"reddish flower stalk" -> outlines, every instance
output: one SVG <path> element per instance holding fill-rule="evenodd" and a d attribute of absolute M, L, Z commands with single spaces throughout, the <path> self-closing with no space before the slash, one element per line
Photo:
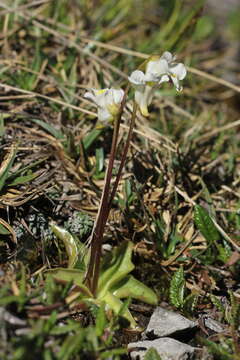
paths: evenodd
<path fill-rule="evenodd" d="M 117 143 L 121 119 L 126 100 L 128 89 L 127 89 L 124 96 L 119 113 L 114 123 L 114 130 L 112 140 L 111 150 L 107 169 L 105 177 L 104 186 L 99 209 L 92 232 L 90 240 L 91 245 L 91 252 L 90 259 L 86 275 L 86 281 L 93 295 L 96 295 L 97 288 L 100 269 L 101 251 L 104 230 L 110 210 L 112 202 L 114 198 L 121 176 L 122 171 L 126 158 L 131 139 L 135 121 L 137 106 L 138 105 L 134 104 L 133 112 L 126 142 L 117 175 L 112 190 L 110 191 L 111 182 L 112 176 L 112 172 L 117 149 Z"/>

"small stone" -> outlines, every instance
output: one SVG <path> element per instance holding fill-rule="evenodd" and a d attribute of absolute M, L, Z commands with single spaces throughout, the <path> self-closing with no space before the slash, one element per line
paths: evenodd
<path fill-rule="evenodd" d="M 224 331 L 224 328 L 222 324 L 215 320 L 207 316 L 203 318 L 204 323 L 205 327 L 206 327 L 213 331 L 217 333 L 220 333 Z"/>
<path fill-rule="evenodd" d="M 183 316 L 175 312 L 167 310 L 158 306 L 154 311 L 152 315 L 149 323 L 146 330 L 143 335 L 143 339 L 150 338 L 158 338 L 160 337 L 169 336 L 178 332 L 184 331 L 188 329 L 192 329 L 198 325 L 194 322 L 189 320 Z"/>
<path fill-rule="evenodd" d="M 149 348 L 154 347 L 159 354 L 162 360 L 190 360 L 194 358 L 194 353 L 195 349 L 188 345 L 167 337 L 163 338 L 157 339 L 150 341 L 146 340 L 128 344 L 128 350 L 134 349 L 129 354 L 132 360 L 143 360 L 146 352 Z"/>

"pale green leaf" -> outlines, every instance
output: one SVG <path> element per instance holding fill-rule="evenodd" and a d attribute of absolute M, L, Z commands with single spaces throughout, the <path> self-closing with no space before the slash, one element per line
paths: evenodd
<path fill-rule="evenodd" d="M 51 229 L 56 236 L 58 238 L 63 241 L 68 257 L 68 268 L 73 268 L 76 264 L 78 260 L 80 250 L 79 245 L 79 243 L 68 231 L 61 227 L 53 223 L 50 224 Z"/>
<path fill-rule="evenodd" d="M 101 268 L 101 271 L 99 279 L 99 284 L 98 289 L 100 297 L 104 295 L 106 291 L 110 290 L 113 286 L 121 280 L 133 270 L 134 266 L 131 260 L 133 244 L 130 242 L 124 242 L 117 248 L 111 253 L 104 257 Z"/>
<path fill-rule="evenodd" d="M 137 325 L 129 310 L 127 309 L 124 310 L 124 312 L 122 312 L 121 311 L 123 307 L 123 304 L 121 300 L 108 291 L 107 291 L 103 297 L 100 299 L 105 302 L 107 308 L 111 309 L 117 315 L 121 312 L 121 316 L 122 316 L 127 319 L 130 323 L 130 325 L 132 328 L 136 328 Z"/>
<path fill-rule="evenodd" d="M 77 269 L 57 268 L 53 269 L 51 269 L 46 271 L 46 275 L 47 274 L 51 275 L 54 279 L 61 283 L 64 283 L 71 282 L 78 287 L 82 294 L 88 296 L 88 297 L 92 297 L 92 295 L 88 288 L 83 284 L 83 283 L 85 272 L 82 271 Z"/>
<path fill-rule="evenodd" d="M 157 305 L 158 301 L 158 299 L 156 295 L 153 290 L 152 290 L 141 282 L 136 279 L 131 275 L 129 275 L 115 285 L 114 286 L 111 290 L 111 291 L 116 297 L 121 298 L 125 298 L 130 297 L 144 302 L 153 305 Z"/>

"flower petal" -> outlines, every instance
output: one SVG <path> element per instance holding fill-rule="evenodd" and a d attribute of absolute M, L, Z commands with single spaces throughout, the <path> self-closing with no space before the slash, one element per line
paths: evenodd
<path fill-rule="evenodd" d="M 91 89 L 91 92 L 87 92 L 84 96 L 86 98 L 93 101 L 97 106 L 98 108 L 98 117 L 99 121 L 105 123 L 113 120 L 114 118 L 118 113 L 120 105 L 124 95 L 124 91 L 121 89 L 110 89 L 106 88 L 106 89 L 99 90 L 95 89 Z"/>
<path fill-rule="evenodd" d="M 167 61 L 164 59 L 156 61 L 149 61 L 149 63 L 147 65 L 146 71 L 146 75 L 147 81 L 152 81 L 159 82 L 159 81 L 161 78 L 161 76 L 168 73 L 169 69 Z"/>
<path fill-rule="evenodd" d="M 179 79 L 175 76 L 171 76 L 171 79 L 174 85 L 175 86 L 177 91 L 182 91 L 182 86 L 180 86 Z"/>
<path fill-rule="evenodd" d="M 169 64 L 173 62 L 175 60 L 175 56 L 173 56 L 170 52 L 166 51 L 165 51 L 161 57 L 161 60 L 166 60 Z"/>
<path fill-rule="evenodd" d="M 97 105 L 100 106 L 104 106 L 105 98 L 106 95 L 109 90 L 110 89 L 100 89 L 102 90 L 96 89 L 91 89 L 91 92 L 88 92 L 84 94 L 84 97 L 92 101 Z"/>
<path fill-rule="evenodd" d="M 187 73 L 186 67 L 185 67 L 183 63 L 180 63 L 176 65 L 171 67 L 170 70 L 171 73 L 180 80 L 183 80 L 185 77 Z"/>
<path fill-rule="evenodd" d="M 142 85 L 146 83 L 145 75 L 142 71 L 138 70 L 133 71 L 129 78 L 127 79 L 133 84 L 138 85 Z"/>
<path fill-rule="evenodd" d="M 152 99 L 153 93 L 153 87 L 149 86 L 146 86 L 144 90 L 144 92 L 135 90 L 135 100 L 139 106 L 141 112 L 143 116 L 149 116 L 148 107 Z"/>
<path fill-rule="evenodd" d="M 93 93 L 89 92 L 86 92 L 83 97 L 92 101 L 95 102 L 96 98 L 96 97 Z"/>
<path fill-rule="evenodd" d="M 104 122 L 102 123 L 106 123 L 112 120 L 113 118 L 113 117 L 110 113 L 106 108 L 101 108 L 101 106 L 98 110 L 98 117 L 99 121 Z"/>
<path fill-rule="evenodd" d="M 120 104 L 122 102 L 124 95 L 124 91 L 121 89 L 112 89 L 113 91 L 113 95 L 114 103 L 116 104 Z"/>
<path fill-rule="evenodd" d="M 163 75 L 160 80 L 159 83 L 160 84 L 164 82 L 169 82 L 169 80 L 170 80 L 168 75 Z"/>

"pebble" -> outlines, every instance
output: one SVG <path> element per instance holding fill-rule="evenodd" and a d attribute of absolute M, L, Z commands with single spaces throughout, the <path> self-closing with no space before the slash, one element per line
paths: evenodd
<path fill-rule="evenodd" d="M 128 350 L 130 350 L 129 356 L 133 360 L 144 360 L 145 354 L 149 348 L 154 347 L 159 354 L 162 360 L 190 360 L 194 358 L 195 348 L 186 344 L 180 342 L 171 338 L 165 337 L 149 341 L 146 340 L 128 344 Z M 132 352 L 131 349 L 135 349 Z"/>
<path fill-rule="evenodd" d="M 184 331 L 190 330 L 196 327 L 197 323 L 194 322 L 175 312 L 165 309 L 161 307 L 157 307 L 154 311 L 150 319 L 150 321 L 145 332 L 144 331 L 143 338 L 146 339 L 152 339 L 166 336 L 170 336 L 177 333 Z"/>

